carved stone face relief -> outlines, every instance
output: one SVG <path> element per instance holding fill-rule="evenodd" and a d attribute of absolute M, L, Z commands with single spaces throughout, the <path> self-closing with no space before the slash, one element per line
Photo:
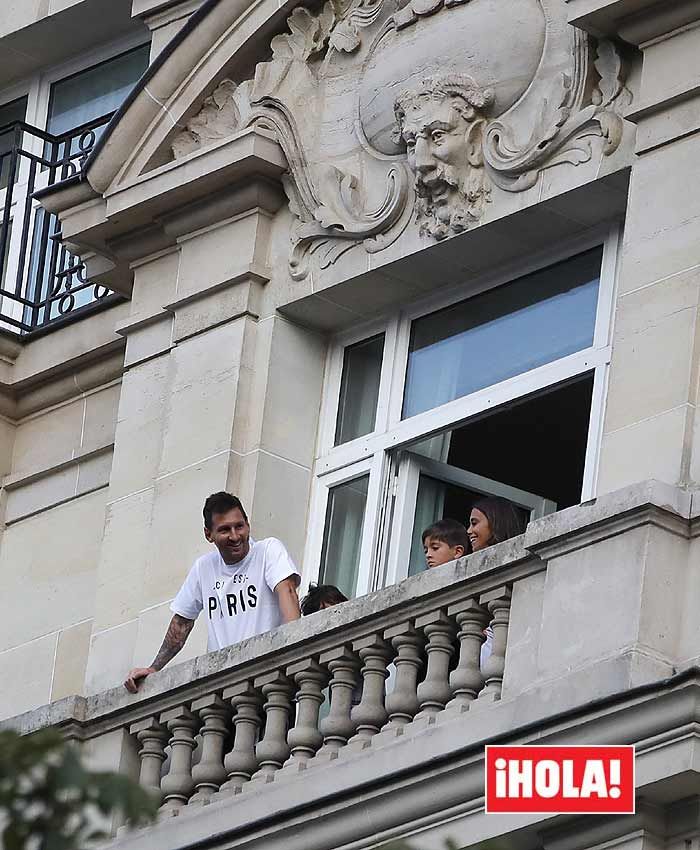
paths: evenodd
<path fill-rule="evenodd" d="M 396 132 L 406 147 L 408 164 L 415 177 L 416 211 L 422 233 L 440 239 L 465 230 L 480 219 L 490 194 L 484 173 L 482 147 L 486 112 L 493 100 L 493 92 L 488 89 L 483 90 L 468 76 L 453 75 L 427 78 L 418 89 L 403 91 L 395 102 Z"/>
<path fill-rule="evenodd" d="M 356 246 L 371 254 L 381 252 L 411 229 L 412 219 L 425 239 L 444 240 L 499 215 L 509 203 L 504 194 L 525 192 L 536 186 L 543 173 L 556 166 L 574 168 L 590 162 L 589 173 L 595 173 L 603 156 L 615 153 L 623 137 L 623 117 L 631 96 L 625 85 L 626 67 L 615 44 L 595 40 L 568 25 L 565 0 L 328 0 L 319 8 L 296 7 L 287 20 L 288 31 L 271 38 L 269 60 L 257 64 L 254 74 L 241 82 L 221 81 L 171 142 L 174 157 L 186 155 L 255 125 L 275 134 L 288 162 L 285 188 L 293 217 L 289 266 L 294 280 L 309 274 L 311 258 L 322 271 Z"/>

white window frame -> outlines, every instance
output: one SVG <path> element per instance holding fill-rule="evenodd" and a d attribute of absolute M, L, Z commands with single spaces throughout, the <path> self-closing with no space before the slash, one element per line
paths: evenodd
<path fill-rule="evenodd" d="M 581 499 L 582 503 L 596 496 L 599 459 L 611 350 L 620 232 L 619 224 L 601 226 L 560 244 L 556 249 L 544 251 L 463 284 L 416 301 L 399 312 L 338 335 L 329 348 L 310 510 L 309 533 L 304 554 L 305 572 L 303 587 L 318 579 L 328 497 L 331 487 L 369 471 L 370 476 L 358 575 L 357 596 L 402 577 L 397 564 L 390 561 L 398 546 L 389 539 L 398 535 L 409 536 L 409 530 L 398 526 L 405 511 L 394 501 L 387 507 L 396 476 L 396 450 L 462 423 L 480 413 L 583 374 L 593 372 L 593 388 Z M 603 250 L 593 343 L 590 347 L 406 419 L 401 419 L 412 321 L 416 319 L 565 260 L 601 245 Z M 377 416 L 373 433 L 337 446 L 333 446 L 345 348 L 384 331 L 385 337 Z M 393 514 L 382 523 L 383 511 Z"/>

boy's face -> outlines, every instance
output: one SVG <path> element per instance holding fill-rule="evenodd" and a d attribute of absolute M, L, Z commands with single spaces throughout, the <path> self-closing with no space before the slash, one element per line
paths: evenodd
<path fill-rule="evenodd" d="M 436 567 L 461 557 L 465 554 L 464 546 L 459 545 L 455 546 L 451 546 L 444 541 L 431 537 L 427 537 L 423 542 L 426 563 L 428 568 Z"/>

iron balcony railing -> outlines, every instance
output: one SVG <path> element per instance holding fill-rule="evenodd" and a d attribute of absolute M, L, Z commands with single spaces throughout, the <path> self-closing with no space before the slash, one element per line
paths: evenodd
<path fill-rule="evenodd" d="M 102 129 L 110 119 L 109 114 L 61 135 L 54 135 L 19 121 L 0 128 L 0 327 L 21 334 L 28 334 L 93 308 L 107 299 L 119 298 L 105 287 L 88 281 L 84 264 L 61 244 L 62 234 L 57 216 L 47 213 L 34 198 L 37 191 L 79 174 Z"/>

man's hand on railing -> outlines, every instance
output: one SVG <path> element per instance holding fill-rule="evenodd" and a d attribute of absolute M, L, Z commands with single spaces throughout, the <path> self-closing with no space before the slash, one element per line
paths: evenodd
<path fill-rule="evenodd" d="M 141 682 L 143 680 L 152 673 L 156 672 L 155 667 L 149 667 L 145 668 L 135 668 L 130 671 L 124 683 L 125 688 L 131 693 L 136 693 Z"/>
<path fill-rule="evenodd" d="M 140 682 L 152 673 L 161 670 L 180 650 L 183 646 L 194 625 L 194 620 L 186 618 L 178 614 L 174 614 L 169 625 L 161 647 L 150 667 L 144 668 L 135 668 L 130 671 L 124 685 L 129 692 L 136 693 Z"/>

